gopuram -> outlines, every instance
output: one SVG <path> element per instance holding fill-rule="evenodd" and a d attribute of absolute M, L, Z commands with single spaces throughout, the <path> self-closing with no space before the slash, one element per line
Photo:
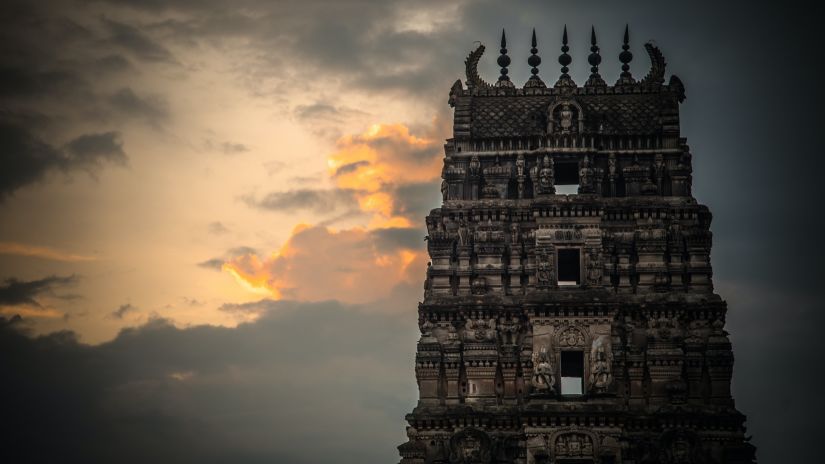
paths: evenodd
<path fill-rule="evenodd" d="M 568 74 L 571 58 L 566 27 L 562 39 L 561 76 L 550 85 L 541 80 L 535 30 L 528 60 L 533 75 L 519 88 L 508 77 L 509 56 L 502 32 L 498 81 L 488 84 L 476 71 L 485 47 L 480 44 L 466 59 L 466 82 L 455 81 L 448 95 L 454 111 L 454 136 L 446 141 L 441 190 L 444 203 L 426 217 L 429 256 L 424 299 L 418 308 L 420 333 L 414 368 L 419 388 L 419 404 L 406 416 L 408 441 L 398 447 L 402 464 L 679 463 L 754 463 L 756 451 L 745 436 L 745 416 L 736 410 L 730 389 L 733 363 L 732 347 L 725 328 L 726 304 L 712 287 L 710 211 L 692 196 L 692 154 L 680 132 L 679 107 L 685 98 L 685 87 L 676 75 L 665 80 L 665 59 L 656 45 L 644 44 L 652 65 L 644 78 L 633 77 L 627 28 L 619 56 L 622 72 L 612 86 L 598 73 L 601 57 L 594 30 L 590 35 L 590 76 L 580 87 Z"/>

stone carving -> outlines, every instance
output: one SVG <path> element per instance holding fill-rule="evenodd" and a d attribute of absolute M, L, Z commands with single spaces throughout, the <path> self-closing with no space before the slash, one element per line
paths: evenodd
<path fill-rule="evenodd" d="M 586 278 L 588 286 L 600 286 L 602 277 L 603 269 L 601 258 L 601 254 L 598 249 L 591 249 L 587 256 L 587 269 Z"/>
<path fill-rule="evenodd" d="M 559 345 L 563 347 L 579 347 L 585 345 L 585 338 L 581 331 L 577 328 L 571 326 L 566 328 L 559 334 L 558 339 Z"/>
<path fill-rule="evenodd" d="M 554 184 L 554 166 L 552 158 L 548 155 L 545 155 L 542 161 L 542 165 L 538 172 L 539 184 L 539 189 L 540 193 L 549 194 L 555 193 Z"/>
<path fill-rule="evenodd" d="M 483 295 L 487 293 L 488 289 L 486 279 L 483 277 L 477 277 L 472 280 L 471 287 L 471 291 L 473 295 Z"/>
<path fill-rule="evenodd" d="M 496 323 L 495 319 L 483 320 L 485 319 L 468 319 L 465 324 L 465 341 L 495 341 L 496 337 Z"/>
<path fill-rule="evenodd" d="M 699 440 L 695 433 L 679 429 L 675 429 L 663 433 L 659 442 L 659 451 L 658 462 L 662 464 L 702 464 L 706 462 L 699 446 Z"/>
<path fill-rule="evenodd" d="M 559 125 L 562 132 L 568 132 L 572 129 L 573 125 L 573 114 L 568 103 L 563 103 L 560 111 L 559 112 Z"/>
<path fill-rule="evenodd" d="M 523 154 L 519 154 L 517 158 L 516 163 L 517 176 L 521 178 L 522 177 L 524 177 L 525 173 L 525 160 Z"/>
<path fill-rule="evenodd" d="M 553 258 L 550 251 L 543 249 L 537 252 L 536 258 L 537 264 L 536 277 L 538 286 L 543 287 L 553 286 L 555 280 L 555 276 L 553 262 Z"/>
<path fill-rule="evenodd" d="M 467 428 L 455 434 L 450 440 L 450 455 L 449 459 L 451 464 L 487 464 L 491 462 L 492 456 L 492 451 L 491 440 L 487 434 L 479 430 L 472 428 Z"/>
<path fill-rule="evenodd" d="M 470 161 L 469 166 L 469 172 L 471 176 L 478 176 L 479 172 L 480 172 L 481 164 L 479 159 L 478 156 L 473 156 Z"/>
<path fill-rule="evenodd" d="M 441 188 L 440 188 L 442 196 L 442 201 L 446 201 L 450 198 L 448 198 L 448 194 L 449 186 L 446 180 L 442 180 L 441 184 Z"/>
<path fill-rule="evenodd" d="M 459 224 L 458 229 L 459 245 L 466 246 L 470 245 L 469 240 L 469 232 L 468 227 L 466 221 L 462 219 Z"/>
<path fill-rule="evenodd" d="M 590 388 L 599 391 L 603 391 L 607 389 L 612 382 L 612 375 L 611 370 L 612 360 L 605 348 L 599 341 L 594 341 L 591 351 L 590 378 L 589 380 Z"/>
<path fill-rule="evenodd" d="M 554 368 L 547 350 L 547 346 L 543 345 L 538 352 L 534 351 L 532 355 L 533 369 L 532 384 L 535 393 L 555 393 L 555 387 Z"/>
<path fill-rule="evenodd" d="M 592 439 L 588 435 L 574 432 L 559 435 L 556 439 L 554 450 L 556 458 L 563 457 L 584 457 L 593 456 L 594 452 Z"/>
<path fill-rule="evenodd" d="M 510 318 L 504 318 L 499 325 L 499 332 L 502 345 L 516 345 L 518 342 L 518 337 L 521 327 L 520 320 L 516 317 L 512 317 Z"/>
<path fill-rule="evenodd" d="M 594 189 L 594 171 L 590 163 L 589 157 L 586 154 L 582 159 L 579 171 L 579 193 L 593 193 Z"/>

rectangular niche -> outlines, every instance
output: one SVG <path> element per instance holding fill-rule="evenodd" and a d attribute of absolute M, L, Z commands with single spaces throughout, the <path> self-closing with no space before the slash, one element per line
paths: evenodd
<path fill-rule="evenodd" d="M 554 183 L 556 191 L 556 194 L 564 194 L 568 195 L 573 194 L 578 194 L 579 180 L 579 174 L 578 163 L 574 161 L 556 161 L 554 164 Z"/>
<path fill-rule="evenodd" d="M 561 391 L 562 395 L 583 395 L 584 362 L 583 351 L 561 351 Z"/>
<path fill-rule="evenodd" d="M 580 249 L 576 248 L 560 248 L 557 250 L 558 258 L 558 286 L 576 286 L 580 285 L 581 280 Z"/>

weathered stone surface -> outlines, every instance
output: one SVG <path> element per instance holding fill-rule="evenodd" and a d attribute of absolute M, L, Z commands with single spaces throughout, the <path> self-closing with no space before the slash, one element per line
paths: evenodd
<path fill-rule="evenodd" d="M 646 45 L 653 65 L 648 76 L 637 82 L 626 70 L 615 86 L 606 86 L 595 71 L 587 86 L 493 86 L 482 80 L 475 71 L 483 46 L 467 58 L 467 89 L 458 81 L 449 94 L 455 111 L 454 136 L 445 144 L 443 204 L 426 217 L 430 258 L 424 300 L 418 307 L 421 332 L 415 368 L 420 394 L 418 406 L 407 416 L 409 441 L 399 447 L 403 463 L 753 463 L 755 450 L 745 439 L 744 416 L 736 410 L 730 394 L 733 354 L 724 325 L 727 304 L 712 290 L 710 211 L 691 196 L 691 151 L 679 131 L 679 104 L 684 98 L 684 87 L 675 75 L 665 86 L 664 59 L 657 48 Z M 561 186 L 573 183 L 576 194 L 558 194 Z"/>

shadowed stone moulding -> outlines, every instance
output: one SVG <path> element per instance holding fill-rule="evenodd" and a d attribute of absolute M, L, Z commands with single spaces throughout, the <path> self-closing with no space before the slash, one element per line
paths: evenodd
<path fill-rule="evenodd" d="M 735 408 L 730 389 L 734 354 L 725 328 L 726 304 L 712 289 L 710 211 L 692 196 L 691 151 L 680 133 L 679 106 L 685 99 L 685 87 L 675 75 L 665 84 L 665 59 L 653 44 L 644 44 L 652 66 L 641 80 L 631 74 L 630 34 L 625 30 L 619 54 L 622 70 L 614 86 L 607 85 L 600 73 L 601 52 L 595 30 L 590 30 L 590 78 L 579 87 L 567 72 L 572 61 L 566 28 L 562 35 L 561 77 L 550 87 L 539 77 L 538 41 L 532 33 L 529 61 L 531 78 L 520 88 L 507 77 L 510 60 L 504 33 L 501 38 L 501 75 L 493 85 L 481 79 L 476 69 L 485 49 L 481 44 L 466 59 L 466 82 L 455 81 L 448 98 L 454 110 L 454 134 L 446 143 L 441 190 L 443 203 L 426 217 L 429 256 L 424 298 L 418 309 L 421 337 L 417 346 L 415 370 L 420 396 L 416 408 L 406 416 L 408 441 L 400 446 L 401 464 L 678 463 L 755 463 L 755 449 L 745 436 L 745 417 Z"/>

